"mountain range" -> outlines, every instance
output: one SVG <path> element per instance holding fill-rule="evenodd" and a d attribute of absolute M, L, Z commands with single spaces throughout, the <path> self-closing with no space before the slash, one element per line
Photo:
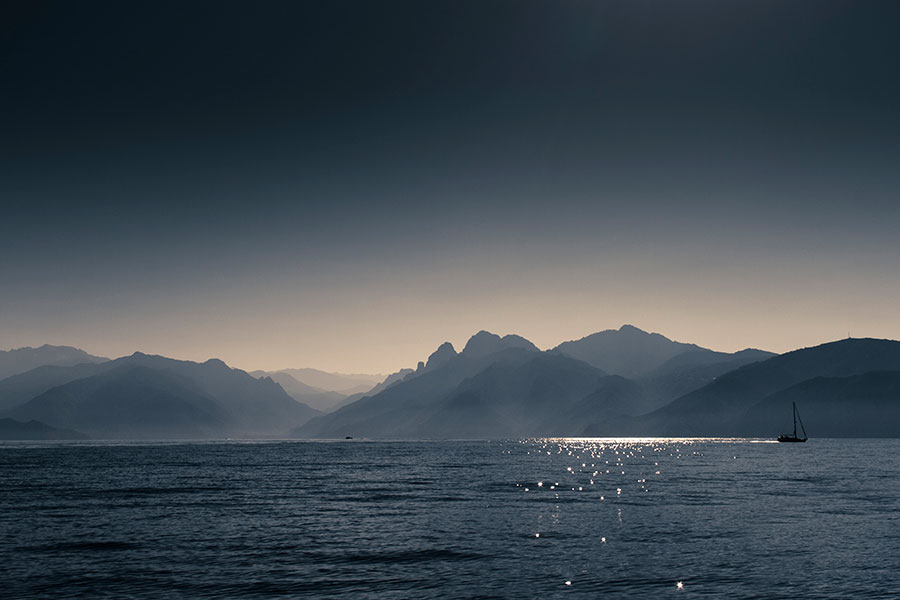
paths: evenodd
<path fill-rule="evenodd" d="M 285 371 L 268 372 L 262 371 L 254 371 L 249 374 L 257 378 L 269 377 L 280 385 L 285 391 L 289 395 L 297 401 L 323 412 L 329 412 L 339 405 L 348 398 L 347 394 L 323 389 L 312 386 L 300 381 Z M 369 385 L 366 390 L 372 389 Z"/>
<path fill-rule="evenodd" d="M 900 341 L 873 339 L 847 339 L 794 351 L 728 372 L 707 385 L 680 397 L 663 407 L 628 424 L 617 424 L 607 430 L 626 430 L 633 434 L 651 433 L 655 435 L 684 436 L 737 435 L 741 436 L 770 435 L 778 423 L 785 423 L 791 413 L 790 402 L 799 402 L 811 431 L 819 435 L 849 437 L 882 435 L 886 427 L 900 435 L 900 421 L 893 418 L 900 408 L 900 394 L 895 383 L 900 370 Z"/>
<path fill-rule="evenodd" d="M 49 365 L 60 366 L 71 366 L 86 363 L 97 363 L 108 362 L 108 358 L 91 355 L 80 349 L 68 346 L 44 345 L 36 348 L 26 347 L 5 351 L 0 351 L 0 380 L 10 376 L 25 372 L 37 367 Z"/>
<path fill-rule="evenodd" d="M 771 438 L 791 426 L 791 403 L 797 403 L 812 437 L 900 436 L 900 341 L 872 339 L 846 339 L 779 355 L 752 348 L 733 353 L 718 352 L 625 325 L 617 330 L 603 331 L 542 351 L 524 337 L 479 331 L 458 351 L 447 341 L 414 367 L 400 370 L 354 394 L 325 389 L 298 378 L 304 369 L 246 373 L 215 359 L 199 363 L 137 353 L 111 361 L 69 352 L 70 360 L 87 359 L 79 364 L 46 364 L 0 379 L 0 437 L 21 439 L 21 435 L 110 438 L 302 437 L 307 438 L 498 438 L 544 436 L 743 436 Z M 319 378 L 344 387 L 349 375 Z M 43 356 L 60 362 L 59 355 L 48 352 Z"/>
<path fill-rule="evenodd" d="M 266 437 L 279 436 L 321 413 L 291 398 L 278 383 L 267 377 L 259 379 L 215 359 L 200 363 L 136 353 L 130 356 L 101 363 L 87 363 L 71 366 L 42 366 L 0 381 L 0 413 L 19 421 L 35 420 L 52 427 L 73 430 L 98 438 L 169 438 Z"/>
<path fill-rule="evenodd" d="M 353 374 L 329 372 L 311 368 L 292 368 L 275 371 L 264 372 L 269 375 L 276 373 L 283 373 L 304 384 L 322 391 L 341 393 L 346 396 L 358 393 L 367 392 L 375 385 L 384 380 L 384 375 L 378 374 Z"/>
<path fill-rule="evenodd" d="M 503 437 L 557 435 L 582 435 L 595 423 L 614 418 L 621 420 L 636 417 L 665 404 L 678 387 L 694 389 L 710 382 L 723 370 L 775 355 L 753 349 L 735 354 L 717 353 L 692 344 L 681 344 L 627 325 L 618 330 L 604 331 L 542 353 L 533 343 L 517 335 L 500 336 L 483 330 L 473 335 L 459 354 L 448 341 L 442 344 L 412 372 L 387 389 L 375 390 L 353 403 L 311 421 L 294 432 L 300 437 Z M 674 359 L 685 354 L 692 355 L 679 363 Z M 635 379 L 624 377 L 622 373 L 631 374 Z"/>
<path fill-rule="evenodd" d="M 342 437 L 346 436 L 451 438 L 542 436 L 775 436 L 782 429 L 790 429 L 791 401 L 803 405 L 809 430 L 830 436 L 865 436 L 900 435 L 900 341 L 868 339 L 849 339 L 779 355 L 755 349 L 726 354 L 675 341 L 627 325 L 618 330 L 604 331 L 542 352 L 522 338 L 478 332 L 458 355 L 446 342 L 427 361 L 390 388 L 365 397 L 330 414 L 314 418 L 293 433 L 300 437 Z"/>

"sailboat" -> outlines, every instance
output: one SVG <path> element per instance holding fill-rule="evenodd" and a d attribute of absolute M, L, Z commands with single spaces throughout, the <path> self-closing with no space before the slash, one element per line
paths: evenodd
<path fill-rule="evenodd" d="M 780 442 L 789 442 L 791 443 L 806 442 L 808 438 L 797 409 L 795 403 L 792 402 L 793 414 L 793 434 L 782 434 L 778 436 L 777 441 Z M 797 424 L 799 420 L 803 437 L 801 438 L 797 436 Z"/>

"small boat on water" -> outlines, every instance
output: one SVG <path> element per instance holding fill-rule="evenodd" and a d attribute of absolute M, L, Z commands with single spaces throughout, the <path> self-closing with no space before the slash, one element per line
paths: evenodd
<path fill-rule="evenodd" d="M 782 434 L 778 436 L 777 441 L 785 443 L 793 443 L 806 442 L 808 438 L 797 409 L 795 403 L 792 402 L 793 414 L 793 434 Z M 803 434 L 802 438 L 797 436 L 797 424 L 799 420 L 801 429 Z"/>

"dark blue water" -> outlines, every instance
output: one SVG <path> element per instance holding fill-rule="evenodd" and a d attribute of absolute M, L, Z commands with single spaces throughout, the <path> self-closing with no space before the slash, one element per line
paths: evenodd
<path fill-rule="evenodd" d="M 4 597 L 297 597 L 412 598 L 537 597 L 900 598 L 900 442 L 892 440 L 813 440 L 805 444 L 777 444 L 742 441 L 638 441 L 552 440 L 493 442 L 314 442 L 0 445 L 0 594 Z"/>

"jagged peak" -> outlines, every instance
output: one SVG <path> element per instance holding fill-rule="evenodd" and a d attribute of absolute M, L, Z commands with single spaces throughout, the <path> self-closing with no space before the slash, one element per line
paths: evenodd
<path fill-rule="evenodd" d="M 433 368 L 457 356 L 457 353 L 453 345 L 449 342 L 444 342 L 428 357 L 425 368 Z"/>
<path fill-rule="evenodd" d="M 469 338 L 466 345 L 462 351 L 465 352 L 473 342 L 477 342 L 483 340 L 501 340 L 500 336 L 486 330 L 480 330 Z"/>
<path fill-rule="evenodd" d="M 509 334 L 502 337 L 498 335 L 485 330 L 481 330 L 469 339 L 462 353 L 472 356 L 481 356 L 489 354 L 509 348 L 520 348 L 535 351 L 540 351 L 533 343 L 526 339 L 515 334 Z"/>
<path fill-rule="evenodd" d="M 81 352 L 87 354 L 84 350 L 73 346 L 65 345 L 57 345 L 45 343 L 39 346 L 25 346 L 14 348 L 7 350 L 0 350 L 0 352 L 25 352 L 30 351 L 53 350 L 67 350 Z"/>

